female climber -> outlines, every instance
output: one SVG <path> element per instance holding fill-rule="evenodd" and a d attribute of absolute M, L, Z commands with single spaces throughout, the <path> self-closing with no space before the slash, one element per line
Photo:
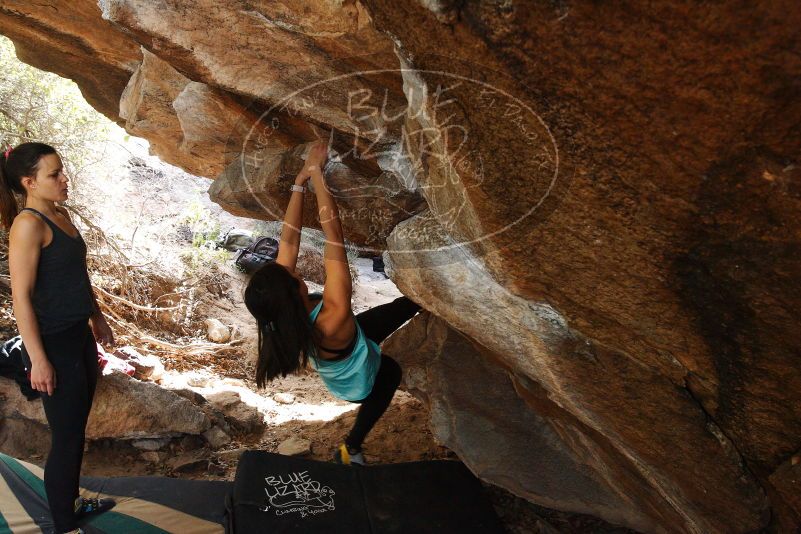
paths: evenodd
<path fill-rule="evenodd" d="M 365 464 L 362 447 L 365 437 L 388 407 L 401 379 L 401 369 L 397 362 L 381 352 L 378 344 L 418 312 L 419 306 L 404 297 L 361 313 L 355 318 L 351 309 L 352 282 L 336 202 L 326 185 L 323 172 L 327 151 L 325 143 L 317 142 L 312 146 L 303 168 L 295 179 L 282 230 L 278 255 L 275 262 L 265 265 L 252 276 L 246 288 L 244 298 L 247 307 L 258 323 L 258 356 L 255 381 L 259 387 L 279 375 L 284 376 L 297 371 L 310 363 L 334 397 L 361 404 L 354 426 L 334 454 L 334 461 L 345 464 Z M 326 240 L 324 251 L 325 281 L 322 295 L 310 294 L 304 281 L 295 271 L 299 250 L 302 219 L 304 184 L 312 180 L 318 206 L 319 217 Z"/>
<path fill-rule="evenodd" d="M 55 532 L 82 532 L 77 523 L 84 515 L 105 511 L 114 505 L 111 500 L 84 499 L 79 496 L 79 477 L 84 448 L 85 429 L 98 377 L 98 362 L 95 335 L 102 344 L 114 344 L 113 334 L 97 304 L 86 269 L 86 246 L 79 232 L 72 224 L 66 209 L 56 204 L 68 198 L 68 180 L 64 173 L 61 159 L 54 148 L 42 143 L 27 142 L 6 150 L 0 157 L 0 219 L 9 236 L 9 267 L 14 314 L 23 344 L 23 358 L 28 365 L 32 387 L 40 393 L 51 434 L 51 447 L 44 469 L 44 484 Z M 21 197 L 24 206 L 20 211 L 17 196 Z"/>

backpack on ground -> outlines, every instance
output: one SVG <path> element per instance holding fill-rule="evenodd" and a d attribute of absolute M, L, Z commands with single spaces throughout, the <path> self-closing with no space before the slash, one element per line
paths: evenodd
<path fill-rule="evenodd" d="M 234 261 L 237 267 L 243 272 L 249 274 L 253 273 L 267 263 L 275 261 L 278 255 L 279 243 L 277 239 L 270 237 L 262 237 L 257 239 L 248 247 L 240 250 L 237 254 Z"/>

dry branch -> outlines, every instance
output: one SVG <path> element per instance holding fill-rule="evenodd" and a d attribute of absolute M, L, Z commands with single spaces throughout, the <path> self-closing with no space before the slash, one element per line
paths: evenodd
<path fill-rule="evenodd" d="M 179 309 L 182 305 L 178 305 L 170 307 L 151 307 L 137 304 L 126 299 L 113 294 L 98 286 L 92 286 L 102 293 L 134 309 L 142 311 L 153 312 L 170 311 Z"/>

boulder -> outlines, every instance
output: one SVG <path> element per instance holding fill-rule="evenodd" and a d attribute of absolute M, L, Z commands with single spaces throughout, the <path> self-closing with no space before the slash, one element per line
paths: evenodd
<path fill-rule="evenodd" d="M 201 406 L 207 404 L 208 402 L 203 395 L 193 390 L 186 388 L 182 388 L 180 389 L 171 389 L 172 392 L 188 400 L 197 406 Z"/>
<path fill-rule="evenodd" d="M 430 426 L 436 440 L 455 452 L 476 475 L 517 495 L 550 508 L 606 517 L 611 523 L 628 525 L 642 532 L 664 532 L 664 525 L 680 519 L 669 507 L 661 507 L 661 498 L 644 477 L 634 477 L 632 461 L 617 454 L 607 441 L 549 399 L 542 390 L 528 396 L 519 395 L 520 378 L 496 363 L 497 359 L 490 351 L 449 327 L 444 321 L 426 312 L 422 312 L 384 342 L 383 351 L 399 361 L 403 370 L 404 388 L 425 402 L 430 416 Z M 648 509 L 663 516 L 657 520 L 639 510 Z M 620 485 L 613 485 L 610 481 L 620 481 Z"/>
<path fill-rule="evenodd" d="M 209 418 L 202 410 L 186 399 L 170 391 L 149 382 L 141 382 L 118 372 L 104 377 L 99 382 L 87 428 L 88 439 L 110 438 L 123 439 L 156 438 L 186 434 L 200 434 L 211 426 Z"/>
<path fill-rule="evenodd" d="M 39 398 L 35 398 L 29 401 L 21 392 L 16 382 L 0 376 L 0 410 L 0 419 L 5 419 L 28 420 L 43 425 L 47 424 L 41 402 Z"/>
<path fill-rule="evenodd" d="M 233 126 L 232 117 L 237 117 L 242 107 L 225 95 L 205 85 L 186 78 L 168 63 L 142 47 L 142 61 L 131 77 L 120 98 L 119 115 L 125 122 L 125 128 L 129 133 L 150 139 L 150 151 L 167 162 L 182 167 L 192 174 L 204 176 L 215 176 L 224 169 L 226 139 Z"/>
<path fill-rule="evenodd" d="M 588 482 L 572 500 L 554 489 L 564 506 L 589 507 L 605 518 L 669 532 L 743 533 L 765 529 L 792 531 L 799 527 L 787 463 L 801 444 L 801 370 L 797 321 L 801 295 L 799 287 L 801 104 L 798 94 L 800 12 L 792 1 L 689 4 L 675 0 L 623 7 L 607 3 L 404 1 L 233 3 L 127 0 L 35 3 L 9 0 L 0 11 L 0 32 L 11 37 L 21 60 L 75 79 L 92 106 L 149 139 L 162 157 L 215 179 L 209 195 L 234 214 L 280 220 L 308 142 L 322 136 L 331 140 L 330 187 L 338 200 L 345 237 L 367 249 L 388 250 L 387 271 L 401 290 L 465 338 L 492 367 L 508 374 L 535 442 L 557 434 L 564 465 L 574 456 L 586 456 Z M 483 477 L 508 487 L 526 487 L 528 475 L 518 469 L 494 478 L 467 440 L 457 441 Z M 305 195 L 304 224 L 317 224 L 311 195 Z M 529 498 L 545 502 L 541 487 Z M 463 389 L 484 387 L 464 380 Z"/>
<path fill-rule="evenodd" d="M 110 22 L 103 20 L 100 7 L 94 2 L 81 1 L 57 6 L 15 1 L 4 5 L 5 9 L 0 12 L 0 32 L 15 42 L 15 48 L 18 58 L 38 68 L 53 72 L 76 81 L 90 104 L 113 121 L 122 124 L 119 114 L 120 96 L 134 71 L 142 60 L 141 46 L 133 37 L 122 32 Z M 69 8 L 70 16 L 66 18 L 59 8 Z"/>
<path fill-rule="evenodd" d="M 0 416 L 0 451 L 10 456 L 18 458 L 28 458 L 35 455 L 42 457 L 46 455 L 50 447 L 50 433 L 48 427 L 44 424 L 28 419 Z"/>
<path fill-rule="evenodd" d="M 341 163 L 332 163 L 326 171 L 326 182 L 337 198 L 343 228 L 350 241 L 370 250 L 379 251 L 384 250 L 384 240 L 396 224 L 422 209 L 422 198 L 415 192 L 399 185 L 397 177 L 391 173 L 382 173 L 380 169 L 370 170 L 375 174 L 366 176 Z M 234 159 L 209 188 L 209 197 L 232 214 L 243 217 L 282 220 L 289 200 L 291 180 L 303 167 L 303 155 L 309 146 L 301 145 L 291 149 L 261 151 L 258 156 L 258 166 L 251 169 L 243 164 L 242 159 Z M 321 229 L 312 193 L 304 196 L 303 227 Z M 345 191 L 357 191 L 358 194 L 347 195 Z"/>
<path fill-rule="evenodd" d="M 141 382 L 122 373 L 114 373 L 100 377 L 87 427 L 87 439 L 110 438 L 124 440 L 135 440 L 134 445 L 147 450 L 162 448 L 170 438 L 186 434 L 201 434 L 211 426 L 210 420 L 203 410 L 188 400 L 170 391 L 148 382 Z M 0 432 L 0 441 L 3 435 L 27 435 L 20 429 L 27 428 L 32 436 L 44 436 L 44 441 L 49 448 L 49 433 L 42 405 L 39 400 L 27 401 L 14 382 L 0 377 L 0 397 L 5 399 L 0 405 L 0 419 L 7 429 L 16 428 L 19 432 Z M 20 450 L 15 444 L 8 447 Z"/>

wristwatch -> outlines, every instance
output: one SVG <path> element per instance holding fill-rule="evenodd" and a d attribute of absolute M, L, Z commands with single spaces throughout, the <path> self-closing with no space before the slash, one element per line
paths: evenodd
<path fill-rule="evenodd" d="M 304 186 L 301 186 L 296 184 L 292 184 L 290 188 L 291 191 L 295 192 L 295 191 L 299 192 L 304 193 L 306 189 Z"/>

